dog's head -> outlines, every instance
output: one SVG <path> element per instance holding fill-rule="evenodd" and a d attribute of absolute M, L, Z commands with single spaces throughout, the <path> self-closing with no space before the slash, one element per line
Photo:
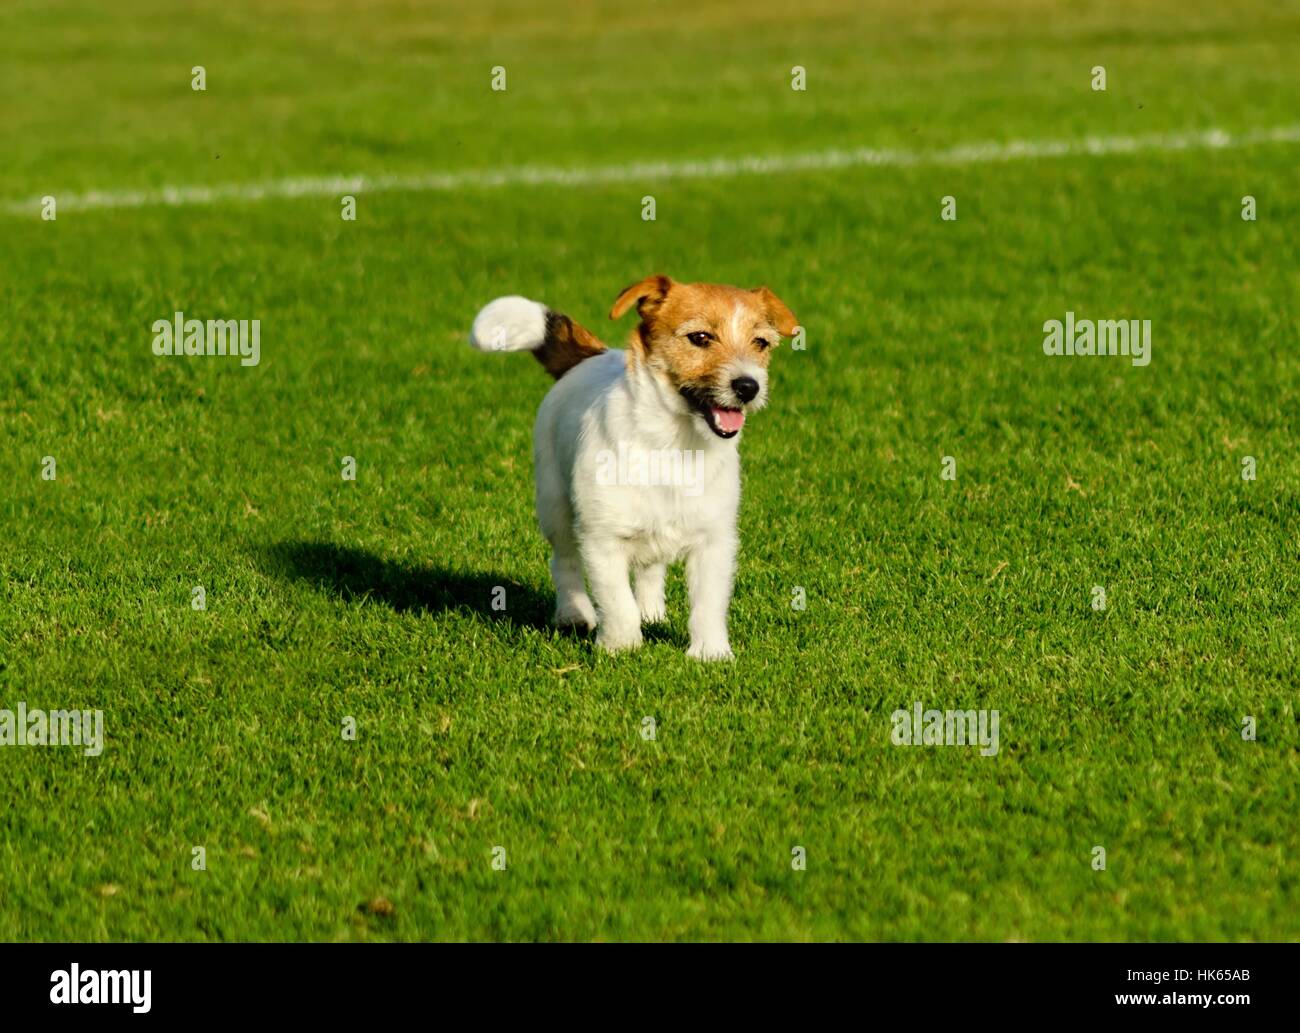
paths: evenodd
<path fill-rule="evenodd" d="M 683 284 L 658 274 L 626 288 L 614 303 L 609 318 L 618 319 L 635 303 L 642 321 L 632 335 L 630 361 L 651 371 L 680 403 L 682 413 L 698 417 L 716 437 L 734 438 L 744 425 L 747 411 L 763 407 L 767 399 L 767 370 L 772 350 L 783 336 L 794 335 L 798 322 L 788 307 L 766 286 L 750 290 L 703 283 Z"/>

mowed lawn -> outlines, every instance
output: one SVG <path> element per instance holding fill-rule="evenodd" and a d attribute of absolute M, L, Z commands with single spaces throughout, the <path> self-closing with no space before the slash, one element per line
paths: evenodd
<path fill-rule="evenodd" d="M 930 2 L 699 5 L 434 6 L 235 0 L 182 14 L 166 3 L 16 3 L 0 11 L 0 203 L 0 244 L 0 707 L 103 709 L 103 755 L 68 748 L 0 747 L 0 937 L 7 939 L 666 939 L 1293 940 L 1300 936 L 1297 686 L 1300 495 L 1299 143 L 725 177 L 359 194 L 356 221 L 342 221 L 338 196 L 60 211 L 42 222 L 36 198 L 300 177 L 689 160 L 870 146 L 922 151 L 989 142 L 1270 129 L 1300 122 L 1300 15 L 1295 4 Z M 532 516 L 531 423 L 549 381 L 527 356 L 480 356 L 464 344 L 472 314 L 499 293 L 535 296 L 620 344 L 630 327 L 604 318 L 620 288 L 650 273 L 774 288 L 806 327 L 807 347 L 774 355 L 771 405 L 745 428 L 741 559 L 731 617 L 734 664 L 689 661 L 681 573 L 669 576 L 669 619 L 639 652 L 611 658 L 551 627 L 547 553 Z M 151 324 L 174 314 L 261 321 L 261 362 L 153 356 Z M 1044 356 L 1042 325 L 1070 311 L 1079 318 L 1151 320 L 1152 359 Z M 999 711 L 1000 751 L 893 746 L 890 714 L 929 707 Z"/>

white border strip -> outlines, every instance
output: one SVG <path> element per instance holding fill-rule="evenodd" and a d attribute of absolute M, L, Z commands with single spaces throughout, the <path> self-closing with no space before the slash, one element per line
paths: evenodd
<path fill-rule="evenodd" d="M 450 192 L 478 188 L 547 185 L 571 187 L 628 182 L 652 182 L 670 179 L 702 179 L 864 167 L 896 167 L 980 164 L 1032 159 L 1245 147 L 1259 144 L 1300 142 L 1300 124 L 1234 133 L 1214 129 L 1191 132 L 1083 138 L 1079 140 L 986 142 L 928 151 L 871 148 L 837 149 L 783 155 L 722 158 L 677 162 L 641 162 L 589 167 L 516 166 L 493 170 L 409 174 L 312 177 L 204 186 L 175 186 L 133 191 L 94 191 L 54 195 L 60 211 L 203 205 L 231 202 L 254 202 L 277 198 L 335 197 L 347 194 L 390 192 Z M 0 211 L 12 215 L 40 215 L 41 198 L 0 202 Z"/>

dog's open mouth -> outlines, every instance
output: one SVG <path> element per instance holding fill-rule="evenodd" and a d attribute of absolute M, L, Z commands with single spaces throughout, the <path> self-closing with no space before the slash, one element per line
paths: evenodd
<path fill-rule="evenodd" d="M 723 438 L 732 438 L 742 429 L 747 415 L 743 409 L 716 405 L 703 393 L 691 388 L 681 388 L 680 393 L 702 416 L 714 434 Z"/>
<path fill-rule="evenodd" d="M 732 437 L 742 429 L 746 417 L 744 410 L 712 406 L 705 414 L 706 419 L 713 431 L 721 437 Z"/>

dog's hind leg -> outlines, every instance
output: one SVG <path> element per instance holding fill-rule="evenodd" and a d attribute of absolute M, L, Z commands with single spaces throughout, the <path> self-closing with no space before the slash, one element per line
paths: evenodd
<path fill-rule="evenodd" d="M 597 624 L 596 611 L 586 592 L 581 559 L 571 534 L 567 530 L 555 534 L 550 540 L 553 548 L 550 569 L 556 592 L 556 604 L 554 622 L 557 626 L 584 626 L 593 630 Z"/>
<path fill-rule="evenodd" d="M 666 616 L 665 592 L 666 564 L 658 563 L 638 568 L 635 575 L 635 588 L 634 592 L 643 624 L 662 621 Z"/>
<path fill-rule="evenodd" d="M 553 428 L 539 416 L 535 439 L 536 507 L 540 529 L 552 548 L 550 569 L 556 592 L 554 623 L 558 626 L 584 626 L 593 630 L 597 624 L 597 614 L 585 588 L 583 569 L 574 531 L 574 516 L 553 450 L 549 445 Z"/>

